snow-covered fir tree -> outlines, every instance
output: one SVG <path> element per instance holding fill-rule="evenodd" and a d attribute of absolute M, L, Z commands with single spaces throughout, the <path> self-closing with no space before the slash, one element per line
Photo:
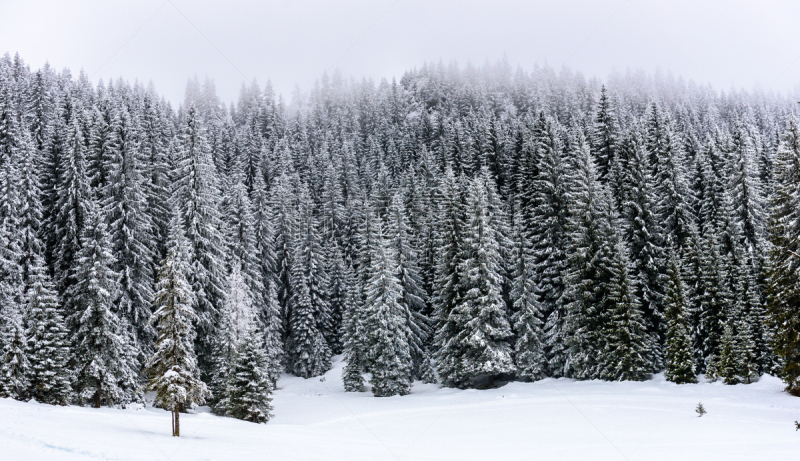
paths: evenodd
<path fill-rule="evenodd" d="M 688 299 L 688 288 L 683 279 L 683 272 L 675 250 L 670 248 L 668 259 L 664 304 L 665 308 L 665 317 L 667 321 L 666 334 L 665 363 L 665 379 L 680 384 L 697 382 L 690 331 L 687 315 Z"/>
<path fill-rule="evenodd" d="M 119 292 L 119 275 L 112 269 L 115 263 L 104 217 L 91 200 L 87 212 L 85 226 L 81 236 L 81 248 L 76 255 L 71 271 L 74 282 L 66 293 L 73 301 L 73 309 L 68 320 L 74 331 L 72 340 L 74 345 L 73 367 L 75 374 L 73 386 L 82 402 L 89 403 L 98 408 L 103 404 L 110 406 L 128 402 L 134 397 L 138 365 L 132 356 L 128 332 L 124 330 L 129 326 L 120 320 L 115 305 Z"/>
<path fill-rule="evenodd" d="M 403 304 L 403 290 L 398 274 L 398 266 L 397 255 L 390 240 L 384 235 L 381 222 L 376 218 L 373 225 L 376 243 L 369 248 L 371 265 L 363 269 L 369 272 L 365 293 L 366 297 L 364 307 L 358 314 L 362 316 L 360 322 L 364 336 L 363 343 L 366 369 L 371 375 L 370 382 L 373 394 L 378 397 L 397 395 L 404 395 L 410 393 L 412 373 L 412 358 L 409 340 L 412 333 L 409 323 L 407 307 Z"/>
<path fill-rule="evenodd" d="M 256 423 L 265 423 L 270 419 L 272 410 L 271 401 L 272 385 L 269 372 L 267 352 L 262 348 L 261 333 L 258 329 L 256 321 L 252 319 L 246 328 L 245 334 L 238 343 L 230 368 L 227 381 L 216 407 L 220 414 Z"/>
<path fill-rule="evenodd" d="M 154 353 L 146 360 L 144 373 L 148 378 L 147 389 L 156 393 L 156 402 L 172 412 L 172 436 L 180 436 L 180 412 L 194 405 L 201 404 L 211 395 L 206 385 L 199 377 L 199 371 L 193 345 L 195 332 L 193 326 L 196 319 L 193 299 L 194 295 L 186 274 L 191 270 L 189 264 L 191 248 L 185 236 L 177 214 L 172 221 L 168 245 L 168 254 L 158 269 L 158 280 L 153 305 L 154 310 L 149 322 L 157 327 L 157 336 L 154 346 Z"/>
<path fill-rule="evenodd" d="M 30 277 L 30 287 L 27 294 L 28 327 L 27 332 L 27 353 L 30 364 L 30 397 L 41 403 L 67 405 L 72 398 L 71 375 L 68 365 L 70 354 L 70 342 L 61 311 L 59 299 L 53 283 L 45 270 L 43 258 L 39 257 L 35 260 Z"/>

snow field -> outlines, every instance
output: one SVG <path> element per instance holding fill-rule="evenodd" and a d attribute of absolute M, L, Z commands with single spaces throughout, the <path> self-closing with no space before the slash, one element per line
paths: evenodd
<path fill-rule="evenodd" d="M 203 408 L 196 414 L 181 415 L 182 438 L 171 438 L 169 412 L 151 408 L 126 409 L 62 407 L 0 399 L 0 459 L 7 460 L 316 460 L 589 460 L 750 460 L 795 459 L 800 451 L 800 432 L 795 431 L 793 421 L 800 418 L 800 400 L 783 393 L 781 381 L 768 375 L 752 385 L 727 386 L 718 382 L 676 386 L 658 376 L 647 382 L 578 382 L 566 379 L 547 379 L 533 383 L 510 383 L 496 390 L 458 390 L 416 383 L 411 395 L 376 399 L 369 393 L 344 393 L 341 382 L 342 362 L 338 356 L 333 369 L 322 378 L 305 379 L 284 375 L 274 396 L 274 418 L 265 426 L 212 415 Z M 708 412 L 702 419 L 693 410 L 701 400 Z"/>

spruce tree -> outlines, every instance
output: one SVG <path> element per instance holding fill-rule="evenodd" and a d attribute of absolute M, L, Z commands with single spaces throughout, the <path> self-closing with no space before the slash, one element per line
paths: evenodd
<path fill-rule="evenodd" d="M 627 254 L 620 239 L 616 246 L 611 268 L 612 278 L 607 289 L 607 300 L 611 303 L 608 323 L 602 331 L 605 344 L 605 348 L 599 362 L 599 377 L 609 380 L 646 380 L 652 368 L 647 359 L 648 347 L 645 324 L 639 302 L 634 289 L 634 283 L 629 274 Z"/>
<path fill-rule="evenodd" d="M 371 374 L 372 393 L 377 397 L 408 394 L 411 388 L 412 360 L 409 338 L 411 334 L 406 307 L 401 303 L 402 297 L 401 283 L 397 276 L 398 272 L 397 256 L 391 244 L 384 235 L 381 222 L 376 219 L 374 226 L 377 243 L 370 248 L 371 267 L 363 269 L 369 271 L 369 279 L 365 288 L 366 302 L 363 309 L 360 313 L 363 317 L 361 324 L 363 329 L 366 367 Z"/>
<path fill-rule="evenodd" d="M 690 332 L 687 316 L 688 297 L 688 289 L 682 277 L 682 269 L 675 250 L 671 248 L 667 268 L 665 294 L 665 316 L 667 321 L 665 359 L 665 378 L 669 381 L 679 384 L 690 383 L 697 383 Z"/>
<path fill-rule="evenodd" d="M 735 384 L 739 382 L 739 376 L 738 372 L 740 366 L 736 352 L 734 330 L 730 322 L 723 327 L 723 333 L 720 340 L 719 354 L 716 360 L 714 371 L 714 377 L 722 378 L 726 384 Z"/>
<path fill-rule="evenodd" d="M 74 387 L 81 400 L 98 408 L 104 403 L 109 406 L 131 400 L 135 389 L 136 364 L 131 360 L 127 333 L 124 329 L 125 325 L 115 313 L 115 302 L 119 292 L 119 276 L 112 268 L 115 262 L 103 216 L 97 212 L 91 201 L 86 218 L 86 226 L 81 237 L 81 249 L 77 254 L 71 271 L 74 282 L 66 295 L 72 299 L 73 310 L 68 321 L 73 327 L 74 361 L 75 378 Z"/>
<path fill-rule="evenodd" d="M 611 266 L 616 244 L 614 228 L 610 195 L 597 180 L 594 165 L 588 147 L 582 141 L 577 147 L 570 195 L 571 207 L 571 218 L 568 226 L 570 238 L 568 250 L 568 269 L 565 279 L 567 290 L 564 295 L 568 298 L 566 327 L 571 357 L 572 376 L 581 379 L 594 379 L 600 376 L 600 362 L 604 354 L 607 339 L 603 335 L 603 329 L 610 320 L 612 305 L 607 297 L 610 282 L 615 276 Z"/>
<path fill-rule="evenodd" d="M 182 218 L 186 237 L 191 247 L 188 264 L 191 269 L 187 275 L 194 294 L 194 309 L 196 316 L 197 343 L 196 348 L 201 369 L 207 369 L 210 365 L 212 333 L 217 322 L 224 289 L 224 239 L 221 230 L 222 224 L 219 213 L 220 194 L 217 185 L 211 157 L 211 147 L 206 136 L 206 130 L 197 109 L 189 107 L 177 142 L 175 188 L 176 206 Z"/>
<path fill-rule="evenodd" d="M 618 142 L 618 129 L 614 105 L 608 96 L 606 87 L 603 84 L 595 111 L 594 122 L 591 139 L 592 150 L 598 170 L 598 179 L 605 183 L 613 182 L 613 178 L 609 177 L 613 174 L 613 166 L 616 160 L 615 156 Z"/>
<path fill-rule="evenodd" d="M 437 371 L 443 382 L 449 382 L 450 376 L 454 374 L 457 361 L 455 346 L 452 339 L 460 332 L 456 317 L 452 315 L 460 300 L 463 293 L 459 267 L 463 258 L 462 245 L 464 229 L 464 204 L 460 181 L 453 174 L 451 170 L 446 170 L 441 187 L 439 224 L 438 225 L 439 259 L 436 270 L 436 276 L 434 293 L 435 299 L 434 317 L 437 325 L 433 343 L 437 361 Z"/>
<path fill-rule="evenodd" d="M 118 305 L 118 311 L 134 328 L 138 348 L 143 353 L 149 349 L 155 332 L 148 325 L 152 295 L 154 258 L 155 254 L 149 244 L 153 238 L 153 227 L 150 215 L 147 212 L 147 198 L 142 170 L 145 162 L 140 149 L 137 127 L 128 112 L 123 110 L 116 132 L 117 143 L 112 149 L 108 163 L 103 165 L 108 175 L 107 184 L 102 192 L 104 213 L 108 217 L 111 243 L 116 262 L 114 269 L 120 276 L 120 289 Z"/>
<path fill-rule="evenodd" d="M 411 245 L 411 237 L 407 222 L 406 211 L 402 198 L 398 192 L 392 198 L 388 211 L 387 237 L 396 256 L 397 271 L 396 276 L 400 282 L 401 292 L 401 304 L 406 319 L 409 332 L 408 340 L 414 364 L 415 376 L 421 377 L 418 371 L 423 364 L 425 352 L 425 347 L 429 334 L 429 320 L 424 313 L 427 295 L 423 290 L 417 263 L 417 253 Z"/>
<path fill-rule="evenodd" d="M 268 370 L 268 357 L 261 344 L 261 334 L 255 321 L 251 321 L 246 334 L 239 342 L 230 369 L 229 376 L 220 401 L 217 405 L 218 410 L 224 415 L 256 423 L 266 423 L 271 417 L 271 398 L 272 386 Z"/>
<path fill-rule="evenodd" d="M 653 193 L 655 186 L 642 141 L 636 129 L 632 129 L 624 140 L 620 149 L 626 161 L 619 168 L 620 177 L 618 178 L 624 199 L 621 205 L 624 222 L 624 234 L 630 253 L 633 275 L 638 282 L 636 289 L 636 297 L 640 300 L 647 330 L 648 358 L 653 372 L 660 371 L 664 365 L 663 351 L 664 339 L 664 288 L 665 262 L 664 246 L 665 238 L 656 212 L 657 208 Z"/>
<path fill-rule="evenodd" d="M 500 274 L 502 262 L 499 252 L 496 230 L 491 226 L 488 205 L 487 193 L 483 181 L 476 179 L 469 186 L 466 208 L 467 218 L 464 229 L 461 261 L 458 267 L 461 297 L 449 316 L 454 324 L 456 332 L 449 340 L 444 353 L 447 361 L 456 365 L 447 373 L 441 373 L 444 384 L 455 387 L 467 387 L 474 386 L 487 377 L 490 382 L 496 375 L 514 372 L 514 367 L 509 340 L 512 335 L 501 290 L 502 280 Z"/>
<path fill-rule="evenodd" d="M 27 332 L 27 352 L 31 366 L 30 379 L 30 396 L 39 402 L 57 405 L 67 405 L 72 398 L 71 375 L 68 364 L 71 351 L 57 293 L 55 287 L 45 269 L 43 260 L 40 256 L 34 263 L 30 279 L 30 287 L 27 294 L 28 327 Z"/>
<path fill-rule="evenodd" d="M 528 250 L 527 241 L 522 231 L 522 218 L 518 212 L 515 216 L 513 237 L 515 241 L 515 248 L 514 255 L 515 265 L 513 274 L 512 289 L 510 294 L 513 305 L 512 323 L 516 337 L 516 342 L 514 348 L 514 359 L 517 371 L 517 376 L 527 380 L 533 380 L 540 379 L 545 376 L 546 367 L 541 315 L 541 309 L 536 295 L 530 255 Z"/>
<path fill-rule="evenodd" d="M 28 359 L 26 339 L 21 314 L 15 307 L 5 307 L 4 317 L 2 321 L 2 335 L 0 339 L 3 349 L 0 358 L 0 396 L 14 398 L 18 400 L 27 400 L 30 385 L 31 365 Z"/>
<path fill-rule="evenodd" d="M 206 386 L 199 378 L 196 355 L 193 347 L 194 335 L 193 322 L 197 319 L 193 309 L 193 292 L 187 277 L 190 268 L 188 264 L 191 248 L 183 233 L 178 217 L 172 220 L 167 254 L 158 271 L 158 280 L 153 304 L 154 312 L 149 322 L 156 325 L 158 334 L 154 347 L 154 354 L 146 361 L 144 373 L 148 378 L 147 389 L 156 393 L 156 401 L 172 412 L 172 436 L 180 436 L 180 427 L 179 414 L 186 408 L 196 404 L 201 404 L 211 395 Z"/>
<path fill-rule="evenodd" d="M 295 375 L 307 378 L 321 375 L 331 368 L 331 351 L 322 329 L 330 326 L 329 307 L 326 294 L 327 286 L 327 276 L 323 273 L 322 250 L 317 239 L 317 225 L 309 209 L 305 213 L 305 220 L 301 233 L 294 242 L 290 280 L 292 296 L 290 300 L 291 311 L 288 321 L 288 334 L 285 351 L 288 370 Z"/>

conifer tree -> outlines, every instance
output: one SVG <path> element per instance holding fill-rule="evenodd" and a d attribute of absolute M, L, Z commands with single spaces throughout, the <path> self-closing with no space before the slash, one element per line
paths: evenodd
<path fill-rule="evenodd" d="M 517 338 L 514 349 L 514 358 L 518 376 L 528 380 L 534 380 L 542 378 L 545 374 L 545 359 L 541 314 L 541 309 L 535 292 L 534 279 L 527 243 L 522 231 L 522 218 L 518 212 L 515 216 L 513 237 L 515 242 L 514 260 L 515 264 L 513 275 L 512 289 L 510 294 L 513 306 L 512 324 Z"/>
<path fill-rule="evenodd" d="M 451 369 L 439 369 L 444 385 L 456 387 L 467 387 L 476 385 L 476 380 L 493 377 L 500 374 L 513 372 L 514 368 L 509 341 L 512 334 L 502 296 L 500 271 L 502 262 L 499 252 L 496 230 L 490 224 L 486 190 L 483 182 L 478 179 L 470 184 L 466 206 L 467 220 L 464 230 L 462 255 L 458 269 L 462 295 L 449 315 L 450 321 L 454 324 L 455 334 L 449 338 L 440 354 L 443 360 L 454 365 Z"/>
<path fill-rule="evenodd" d="M 186 275 L 190 270 L 188 263 L 191 250 L 176 213 L 171 225 L 167 256 L 160 266 L 158 273 L 158 282 L 154 299 L 154 312 L 149 322 L 156 324 L 158 333 L 153 354 L 146 362 L 144 374 L 148 376 L 147 390 L 156 392 L 156 402 L 171 410 L 173 436 L 180 436 L 180 412 L 186 408 L 196 404 L 201 404 L 211 395 L 206 386 L 199 378 L 199 372 L 193 346 L 194 338 L 193 323 L 196 317 L 193 308 L 193 292 Z"/>
<path fill-rule="evenodd" d="M 571 206 L 571 218 L 569 224 L 570 240 L 568 250 L 568 269 L 565 279 L 568 290 L 564 293 L 568 300 L 566 319 L 573 375 L 580 379 L 591 379 L 599 377 L 601 357 L 604 353 L 606 340 L 603 336 L 603 328 L 609 322 L 611 313 L 607 296 L 608 282 L 615 277 L 611 265 L 616 244 L 612 218 L 608 213 L 613 211 L 608 193 L 597 180 L 594 165 L 587 146 L 583 141 L 577 147 L 570 196 Z"/>
<path fill-rule="evenodd" d="M 610 176 L 613 172 L 613 166 L 615 162 L 615 156 L 618 140 L 618 129 L 616 118 L 615 109 L 607 93 L 605 85 L 602 85 L 600 96 L 595 111 L 594 122 L 591 139 L 592 150 L 598 170 L 598 179 L 606 183 L 613 182 Z"/>
<path fill-rule="evenodd" d="M 636 297 L 640 300 L 647 329 L 648 359 L 651 364 L 651 372 L 660 371 L 664 365 L 663 355 L 664 333 L 664 294 L 663 290 L 665 270 L 664 235 L 656 213 L 657 206 L 653 198 L 654 182 L 652 178 L 642 140 L 634 128 L 625 138 L 620 149 L 625 161 L 618 169 L 620 176 L 618 180 L 625 200 L 620 205 L 625 223 L 624 234 L 630 253 L 633 275 L 638 282 L 636 289 Z"/>
<path fill-rule="evenodd" d="M 107 184 L 102 192 L 104 213 L 108 218 L 111 243 L 116 262 L 114 269 L 120 276 L 120 290 L 118 304 L 118 311 L 134 328 L 138 348 L 143 352 L 147 351 L 152 343 L 154 332 L 148 325 L 152 295 L 154 254 L 149 245 L 153 238 L 152 222 L 147 211 L 147 198 L 142 170 L 144 162 L 141 152 L 135 120 L 124 110 L 119 118 L 119 126 L 115 127 L 117 143 L 112 147 L 108 163 L 103 165 L 108 175 Z"/>
<path fill-rule="evenodd" d="M 451 315 L 462 297 L 462 287 L 459 268 L 462 258 L 462 242 L 464 230 L 464 204 L 460 181 L 453 174 L 452 170 L 447 170 L 441 183 L 440 214 L 438 228 L 439 250 L 439 260 L 437 265 L 434 294 L 435 298 L 435 307 L 434 316 L 437 325 L 433 343 L 436 354 L 438 374 L 444 382 L 455 372 L 456 361 L 451 340 L 459 331 L 455 317 Z"/>
<path fill-rule="evenodd" d="M 4 317 L 2 321 L 2 335 L 0 339 L 3 349 L 0 358 L 0 396 L 14 398 L 18 400 L 27 400 L 30 385 L 31 365 L 28 359 L 25 334 L 21 314 L 15 306 L 5 306 Z"/>
<path fill-rule="evenodd" d="M 66 405 L 71 401 L 72 393 L 68 364 L 70 353 L 68 335 L 60 309 L 60 304 L 55 287 L 45 269 L 43 259 L 40 257 L 35 260 L 30 277 L 30 287 L 27 294 L 28 330 L 27 331 L 27 354 L 31 363 L 30 382 L 30 396 L 38 402 L 59 405 Z"/>
<path fill-rule="evenodd" d="M 327 278 L 322 271 L 322 250 L 318 243 L 317 226 L 310 210 L 305 212 L 305 223 L 294 244 L 290 280 L 292 297 L 290 301 L 291 309 L 288 321 L 289 328 L 286 346 L 287 369 L 294 374 L 306 378 L 318 376 L 329 370 L 331 366 L 331 351 L 322 329 L 329 326 L 330 317 L 326 294 L 327 286 Z"/>
<path fill-rule="evenodd" d="M 259 260 L 259 268 L 262 280 L 264 305 L 262 312 L 255 312 L 263 324 L 264 342 L 268 360 L 268 371 L 274 387 L 282 371 L 281 361 L 283 356 L 281 333 L 282 322 L 280 316 L 280 308 L 278 296 L 278 284 L 275 249 L 274 244 L 274 228 L 269 211 L 269 206 L 265 182 L 262 175 L 258 175 L 254 178 L 253 189 L 253 196 L 254 222 L 253 227 Z"/>
<path fill-rule="evenodd" d="M 92 195 L 89 186 L 86 168 L 85 149 L 82 130 L 75 116 L 67 129 L 64 155 L 60 160 L 59 168 L 61 179 L 56 185 L 58 199 L 54 216 L 54 224 L 56 248 L 55 253 L 55 279 L 61 293 L 66 294 L 72 285 L 77 282 L 71 271 L 78 253 L 81 249 L 81 237 L 88 222 L 89 209 L 92 205 Z M 65 298 L 69 307 L 73 303 Z"/>
<path fill-rule="evenodd" d="M 427 295 L 423 290 L 417 264 L 417 255 L 415 250 L 411 245 L 411 235 L 408 226 L 405 207 L 400 194 L 396 193 L 392 198 L 388 212 L 387 238 L 392 246 L 396 256 L 397 272 L 396 276 L 400 282 L 401 292 L 401 307 L 405 312 L 409 333 L 407 340 L 410 348 L 414 365 L 415 376 L 421 377 L 417 372 L 423 364 L 425 352 L 425 347 L 429 334 L 429 321 L 424 313 Z"/>
<path fill-rule="evenodd" d="M 609 380 L 644 380 L 649 376 L 650 366 L 647 359 L 648 345 L 645 339 L 646 331 L 639 301 L 635 294 L 633 282 L 629 276 L 627 255 L 621 241 L 618 240 L 612 262 L 611 270 L 613 275 L 607 290 L 607 300 L 611 303 L 608 323 L 603 332 L 605 348 L 599 362 L 599 377 Z"/>
<path fill-rule="evenodd" d="M 232 268 L 227 280 L 225 296 L 219 316 L 219 323 L 215 331 L 213 361 L 210 383 L 212 393 L 222 399 L 230 378 L 231 368 L 235 358 L 237 349 L 251 323 L 255 320 L 255 313 L 251 291 L 241 272 L 241 265 L 236 257 L 232 262 Z M 214 408 L 224 414 L 224 409 Z"/>
<path fill-rule="evenodd" d="M 360 313 L 363 317 L 361 324 L 363 329 L 366 367 L 371 374 L 372 393 L 377 397 L 408 394 L 411 388 L 412 360 L 409 338 L 411 334 L 406 307 L 402 303 L 402 286 L 398 278 L 397 257 L 394 249 L 384 235 L 381 222 L 376 219 L 373 225 L 377 242 L 370 248 L 371 254 L 370 259 L 372 263 L 368 270 L 370 275 L 365 289 L 366 301 L 363 309 Z"/>
<path fill-rule="evenodd" d="M 217 407 L 223 415 L 256 423 L 266 423 L 271 417 L 271 399 L 272 386 L 268 370 L 268 359 L 266 351 L 261 346 L 261 334 L 258 330 L 257 323 L 253 320 L 249 324 L 246 334 L 238 343 L 235 355 L 232 362 L 227 383 Z"/>
<path fill-rule="evenodd" d="M 665 295 L 665 315 L 667 322 L 665 360 L 665 378 L 669 381 L 680 384 L 697 382 L 695 370 L 692 346 L 687 316 L 688 297 L 688 289 L 682 277 L 682 269 L 674 249 L 670 249 L 667 271 Z"/>
<path fill-rule="evenodd" d="M 730 322 L 723 327 L 723 333 L 720 340 L 719 355 L 716 359 L 714 370 L 714 377 L 719 377 L 723 379 L 726 384 L 734 384 L 738 383 L 738 373 L 740 365 L 737 360 L 735 342 L 734 330 Z"/>
<path fill-rule="evenodd" d="M 196 349 L 201 369 L 208 368 L 211 357 L 212 332 L 217 321 L 224 288 L 224 267 L 223 263 L 224 243 L 219 212 L 220 195 L 216 183 L 216 178 L 211 158 L 211 147 L 206 137 L 205 129 L 198 110 L 192 106 L 188 109 L 177 144 L 177 165 L 175 191 L 176 204 L 183 221 L 186 236 L 191 247 L 189 264 L 190 270 L 187 275 L 194 294 L 194 310 L 197 317 L 196 324 L 197 340 Z"/>
<path fill-rule="evenodd" d="M 119 292 L 119 276 L 112 268 L 115 262 L 103 216 L 97 212 L 94 202 L 90 201 L 84 230 L 81 237 L 81 250 L 77 253 L 71 273 L 75 284 L 71 286 L 67 294 L 73 301 L 73 310 L 68 321 L 73 327 L 75 383 L 74 387 L 82 401 L 91 403 L 97 409 L 104 403 L 109 406 L 129 401 L 133 397 L 136 375 L 136 365 L 131 359 L 127 333 L 124 329 L 125 325 L 115 313 L 114 304 Z"/>
<path fill-rule="evenodd" d="M 540 302 L 542 315 L 546 318 L 544 333 L 548 373 L 555 377 L 567 375 L 569 353 L 566 339 L 564 294 L 567 256 L 564 250 L 568 241 L 567 229 L 568 207 L 567 193 L 568 187 L 567 166 L 561 139 L 560 127 L 555 120 L 541 117 L 537 125 L 540 129 L 534 131 L 533 146 L 529 147 L 534 153 L 533 164 L 528 166 L 528 170 L 536 169 L 536 174 L 532 171 L 527 171 L 529 188 L 521 191 L 520 211 L 523 236 L 528 243 L 531 260 L 529 264 L 537 297 Z M 528 206 L 524 201 L 527 193 Z"/>

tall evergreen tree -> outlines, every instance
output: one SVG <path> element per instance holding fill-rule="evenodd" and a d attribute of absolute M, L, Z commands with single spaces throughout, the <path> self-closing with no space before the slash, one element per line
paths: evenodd
<path fill-rule="evenodd" d="M 108 163 L 103 166 L 107 172 L 108 178 L 103 195 L 104 199 L 103 208 L 109 222 L 109 231 L 112 248 L 116 263 L 113 269 L 120 275 L 120 288 L 118 304 L 118 313 L 125 317 L 136 333 L 137 346 L 143 353 L 149 349 L 154 336 L 154 330 L 147 324 L 151 314 L 150 305 L 152 297 L 154 253 L 149 245 L 154 236 L 151 218 L 147 211 L 147 198 L 142 170 L 145 160 L 141 154 L 136 123 L 127 112 L 122 112 L 119 124 L 116 128 L 116 144 L 112 149 Z"/>
<path fill-rule="evenodd" d="M 177 161 L 175 192 L 176 205 L 182 218 L 186 236 L 191 247 L 189 264 L 190 270 L 187 276 L 194 292 L 193 307 L 196 315 L 197 351 L 201 370 L 208 369 L 211 357 L 211 334 L 217 321 L 224 290 L 224 268 L 222 255 L 224 254 L 224 239 L 221 230 L 222 225 L 219 213 L 220 196 L 211 158 L 211 148 L 205 134 L 205 129 L 198 110 L 192 106 L 188 109 L 178 142 L 176 155 Z"/>
<path fill-rule="evenodd" d="M 238 344 L 235 356 L 231 364 L 230 376 L 227 383 L 221 400 L 217 405 L 224 415 L 256 423 L 266 423 L 271 417 L 271 396 L 272 388 L 268 368 L 268 359 L 266 351 L 262 348 L 260 339 L 262 335 L 258 330 L 257 324 L 253 319 L 248 327 L 246 335 Z"/>
<path fill-rule="evenodd" d="M 30 381 L 30 396 L 41 403 L 65 405 L 71 401 L 72 389 L 70 381 L 71 375 L 68 365 L 70 354 L 70 345 L 57 293 L 55 287 L 46 271 L 41 255 L 35 260 L 30 277 L 30 287 L 27 294 L 28 327 L 26 332 L 27 340 L 27 354 L 31 364 Z"/>
<path fill-rule="evenodd" d="M 172 411 L 172 436 L 180 436 L 180 412 L 193 405 L 204 403 L 205 399 L 211 396 L 204 382 L 200 381 L 196 356 L 193 349 L 194 335 L 193 323 L 196 316 L 193 310 L 193 292 L 186 275 L 191 269 L 188 264 L 191 248 L 183 233 L 181 226 L 177 218 L 172 221 L 167 256 L 160 266 L 158 273 L 158 282 L 154 299 L 154 312 L 149 322 L 157 324 L 158 336 L 155 342 L 153 355 L 146 361 L 144 374 L 148 376 L 147 389 L 156 393 L 156 401 Z"/>
<path fill-rule="evenodd" d="M 115 262 L 104 217 L 97 212 L 94 203 L 90 201 L 84 230 L 81 236 L 81 249 L 77 254 L 71 271 L 74 282 L 67 294 L 73 301 L 73 309 L 68 320 L 73 330 L 75 382 L 74 387 L 83 402 L 88 402 L 98 409 L 103 403 L 109 406 L 130 401 L 135 391 L 137 366 L 132 360 L 126 325 L 116 314 L 114 302 L 119 294 L 119 275 L 112 270 Z"/>
<path fill-rule="evenodd" d="M 680 384 L 697 382 L 696 376 L 691 338 L 687 315 L 688 299 L 688 289 L 682 277 L 682 268 L 676 254 L 675 250 L 671 248 L 668 259 L 665 295 L 665 316 L 667 321 L 665 359 L 665 379 Z"/>
<path fill-rule="evenodd" d="M 512 335 L 502 295 L 502 281 L 500 273 L 503 262 L 500 257 L 496 231 L 490 224 L 487 193 L 483 181 L 475 180 L 470 185 L 465 209 L 467 219 L 464 230 L 461 260 L 458 267 L 461 297 L 449 315 L 449 320 L 454 324 L 455 334 L 447 339 L 440 351 L 440 365 L 439 372 L 444 384 L 455 387 L 467 387 L 481 384 L 477 381 L 488 377 L 490 381 L 493 377 L 503 373 L 512 373 L 514 369 L 509 339 Z"/>
<path fill-rule="evenodd" d="M 409 394 L 411 386 L 412 366 L 411 348 L 409 344 L 409 338 L 412 334 L 409 324 L 407 307 L 402 304 L 403 294 L 401 282 L 397 276 L 398 272 L 397 254 L 388 239 L 384 236 L 381 222 L 376 219 L 374 224 L 376 244 L 371 246 L 371 266 L 363 269 L 369 271 L 369 278 L 365 287 L 366 301 L 363 309 L 360 313 L 363 317 L 360 323 L 363 329 L 366 367 L 371 374 L 372 393 L 378 397 Z"/>

